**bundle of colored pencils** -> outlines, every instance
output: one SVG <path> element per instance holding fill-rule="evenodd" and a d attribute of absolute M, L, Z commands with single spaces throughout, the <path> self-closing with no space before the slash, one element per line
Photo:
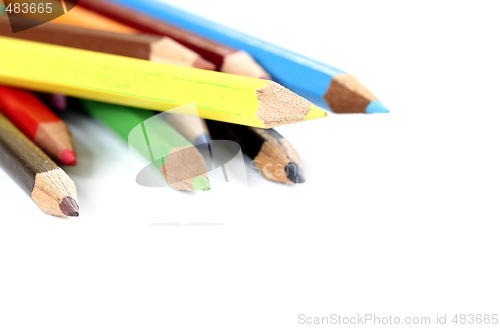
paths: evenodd
<path fill-rule="evenodd" d="M 167 184 L 177 190 L 210 190 L 210 185 L 206 160 L 195 145 L 210 144 L 210 138 L 236 141 L 266 179 L 287 184 L 303 183 L 305 179 L 298 155 L 291 144 L 272 127 L 325 117 L 326 113 L 309 100 L 338 113 L 383 113 L 388 111 L 374 95 L 350 74 L 213 23 L 164 4 L 134 0 L 66 0 L 67 13 L 48 23 L 34 24 L 35 14 L 13 14 L 6 10 L 10 16 L 0 15 L 0 60 L 6 64 L 0 70 L 0 163 L 27 192 L 39 207 L 47 213 L 60 216 L 77 216 L 79 212 L 75 185 L 71 179 L 55 162 L 65 165 L 77 165 L 77 157 L 69 127 L 51 110 L 69 110 L 66 96 L 81 98 L 81 107 L 135 148 L 161 172 Z M 195 102 L 199 118 L 186 115 L 180 106 Z M 10 24 L 16 24 L 19 32 L 13 33 Z M 158 115 L 159 110 L 170 113 Z"/>

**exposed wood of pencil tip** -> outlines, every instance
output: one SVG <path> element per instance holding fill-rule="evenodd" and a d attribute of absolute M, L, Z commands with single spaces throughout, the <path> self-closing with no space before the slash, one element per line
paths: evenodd
<path fill-rule="evenodd" d="M 327 91 L 324 96 L 325 100 L 334 113 L 365 113 L 367 106 L 373 101 L 377 100 L 377 97 L 366 88 L 357 78 L 350 74 L 343 74 L 334 76 Z"/>
<path fill-rule="evenodd" d="M 77 165 L 77 159 L 73 139 L 71 134 L 66 124 L 63 121 L 40 123 L 34 139 L 34 142 L 43 148 L 51 158 L 55 158 L 60 164 L 73 166 Z"/>
<path fill-rule="evenodd" d="M 39 148 L 33 143 L 4 116 L 0 113 L 0 163 L 3 167 L 11 176 L 31 197 L 41 210 L 48 214 L 62 217 L 75 216 L 79 216 L 79 209 L 75 184 L 67 174 L 60 168 Z"/>
<path fill-rule="evenodd" d="M 171 150 L 162 167 L 162 172 L 167 181 L 168 185 L 175 189 L 179 190 L 192 191 L 197 190 L 193 186 L 197 184 L 199 185 L 204 184 L 209 181 L 208 172 L 205 161 L 203 157 L 196 147 L 192 146 L 184 147 L 175 148 Z M 209 187 L 204 187 L 203 190 L 209 190 Z"/>
<path fill-rule="evenodd" d="M 38 206 L 45 212 L 52 215 L 66 217 L 75 217 L 79 216 L 79 207 L 76 196 L 76 188 L 73 182 L 61 168 L 57 168 L 50 171 L 36 174 L 35 182 L 31 197 Z"/>
<path fill-rule="evenodd" d="M 259 65 L 257 63 L 247 52 L 240 50 L 225 56 L 223 63 L 220 69 L 223 72 L 233 74 L 270 80 L 271 76 Z"/>
<path fill-rule="evenodd" d="M 267 180 L 274 181 L 288 184 L 305 182 L 300 160 L 295 150 L 289 142 L 273 129 L 266 129 L 258 128 L 207 120 L 206 122 L 211 135 L 214 139 L 231 140 L 240 144 L 242 150 L 252 161 L 254 165 Z"/>
<path fill-rule="evenodd" d="M 155 42 L 151 43 L 151 49 L 149 59 L 151 61 L 168 64 L 179 65 L 209 70 L 214 70 L 216 65 L 204 59 L 197 53 L 183 46 L 172 39 L 165 37 L 163 37 Z"/>
<path fill-rule="evenodd" d="M 253 160 L 253 161 L 263 176 L 269 180 L 290 184 L 291 183 L 301 183 L 305 182 L 300 160 L 295 150 L 288 140 L 284 139 L 280 134 L 273 130 L 267 130 L 256 128 L 252 128 L 255 133 L 261 136 L 263 140 L 265 140 L 258 154 Z"/>
<path fill-rule="evenodd" d="M 262 123 L 264 128 L 271 128 L 281 125 L 319 118 L 326 117 L 327 113 L 314 105 L 312 103 L 273 81 L 269 81 L 265 87 L 257 90 L 257 98 L 260 104 L 258 112 L 256 116 Z"/>

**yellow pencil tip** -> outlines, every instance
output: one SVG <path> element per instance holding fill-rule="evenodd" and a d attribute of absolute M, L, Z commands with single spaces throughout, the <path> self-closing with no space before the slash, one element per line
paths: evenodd
<path fill-rule="evenodd" d="M 305 118 L 305 120 L 311 120 L 325 117 L 327 116 L 327 112 L 326 112 L 313 104 L 312 103 L 309 111 Z"/>

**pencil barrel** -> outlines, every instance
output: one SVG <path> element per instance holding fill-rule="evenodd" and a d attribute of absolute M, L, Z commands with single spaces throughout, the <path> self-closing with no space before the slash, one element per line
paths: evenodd
<path fill-rule="evenodd" d="M 57 165 L 40 149 L 35 145 L 0 112 L 0 162 L 2 166 L 19 185 L 30 195 L 35 185 L 35 178 L 38 173 L 47 172 L 57 168 Z"/>

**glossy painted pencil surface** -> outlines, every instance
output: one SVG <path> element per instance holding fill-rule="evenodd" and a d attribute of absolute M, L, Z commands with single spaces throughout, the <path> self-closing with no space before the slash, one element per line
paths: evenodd
<path fill-rule="evenodd" d="M 52 158 L 59 163 L 65 165 L 76 165 L 77 159 L 72 136 L 66 124 L 57 116 L 39 99 L 32 93 L 28 91 L 4 86 L 0 85 L 0 111 L 7 117 L 31 140 Z"/>
<path fill-rule="evenodd" d="M 34 144 L 3 115 L 0 112 L 0 164 L 3 168 L 19 185 L 22 189 L 26 191 L 41 210 L 48 214 L 58 216 L 64 217 L 79 216 L 79 208 L 75 184 L 67 174 L 60 168 L 41 150 Z"/>
<path fill-rule="evenodd" d="M 120 6 L 110 1 L 96 0 L 79 0 L 78 5 L 141 31 L 147 33 L 171 37 L 173 39 L 203 56 L 203 57 L 216 65 L 216 69 L 223 72 L 251 77 L 269 79 L 269 75 L 248 53 L 211 40 L 172 25 L 168 24 L 149 15 L 144 15 L 139 11 Z"/>
<path fill-rule="evenodd" d="M 214 40 L 246 51 L 256 59 L 270 74 L 273 80 L 319 105 L 338 113 L 384 113 L 388 112 L 387 108 L 358 80 L 353 76 L 341 70 L 322 63 L 242 33 L 195 15 L 189 13 L 159 1 L 125 0 L 112 0 L 128 7 L 156 17 L 177 26 Z"/>
<path fill-rule="evenodd" d="M 290 184 L 303 183 L 305 179 L 299 158 L 293 146 L 277 132 L 273 129 L 265 129 L 250 127 L 207 120 L 206 122 L 211 136 L 214 140 L 218 139 L 235 141 L 240 145 L 243 152 L 251 159 L 253 164 L 267 180 Z"/>
<path fill-rule="evenodd" d="M 271 81 L 185 67 L 155 63 L 147 61 L 22 40 L 0 37 L 0 62 L 9 63 L 0 70 L 0 83 L 47 92 L 58 92 L 77 97 L 161 111 L 172 110 L 179 106 L 195 102 L 200 116 L 203 118 L 259 127 L 271 127 L 324 117 L 326 113 L 311 103 L 276 83 Z"/>
<path fill-rule="evenodd" d="M 143 34 L 134 34 L 113 32 L 60 24 L 48 23 L 14 33 L 11 32 L 10 25 L 14 19 L 18 27 L 25 23 L 29 25 L 29 21 L 25 19 L 0 17 L 0 35 L 15 38 L 93 51 L 124 56 L 134 58 L 175 65 L 207 69 L 216 69 L 213 64 L 203 59 L 200 55 L 169 38 Z"/>
<path fill-rule="evenodd" d="M 210 190 L 206 164 L 202 155 L 195 147 L 160 117 L 154 117 L 157 113 L 134 108 L 86 100 L 81 100 L 83 107 L 93 116 L 110 128 L 131 145 L 161 171 L 169 185 L 173 188 L 179 190 Z"/>

